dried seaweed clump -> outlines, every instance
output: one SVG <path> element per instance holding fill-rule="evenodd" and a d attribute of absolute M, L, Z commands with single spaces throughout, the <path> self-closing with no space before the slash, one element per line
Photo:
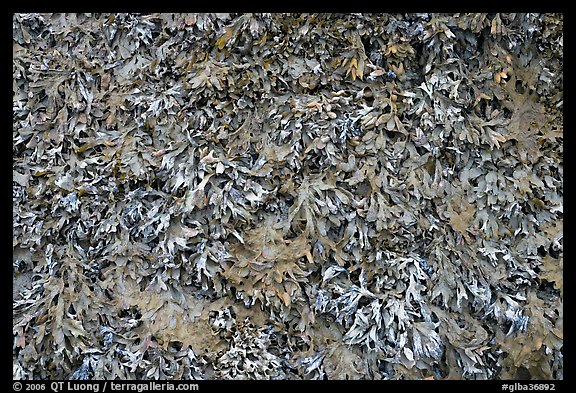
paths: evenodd
<path fill-rule="evenodd" d="M 563 379 L 563 16 L 558 14 L 13 14 L 13 376 L 17 379 L 134 379 L 463 379 Z"/>

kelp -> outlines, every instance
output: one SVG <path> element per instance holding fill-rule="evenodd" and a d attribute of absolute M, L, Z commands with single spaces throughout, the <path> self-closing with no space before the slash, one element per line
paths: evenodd
<path fill-rule="evenodd" d="M 13 378 L 18 379 L 396 379 L 563 379 L 563 16 L 559 14 L 510 13 L 420 14 L 43 14 L 13 14 Z"/>

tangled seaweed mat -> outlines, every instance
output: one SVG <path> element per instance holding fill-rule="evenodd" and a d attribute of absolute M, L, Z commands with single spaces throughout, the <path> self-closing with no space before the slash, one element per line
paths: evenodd
<path fill-rule="evenodd" d="M 563 16 L 551 14 L 352 14 L 348 15 L 286 14 L 14 14 L 13 19 L 13 335 L 13 378 L 232 379 L 458 379 L 563 378 L 563 200 Z"/>

